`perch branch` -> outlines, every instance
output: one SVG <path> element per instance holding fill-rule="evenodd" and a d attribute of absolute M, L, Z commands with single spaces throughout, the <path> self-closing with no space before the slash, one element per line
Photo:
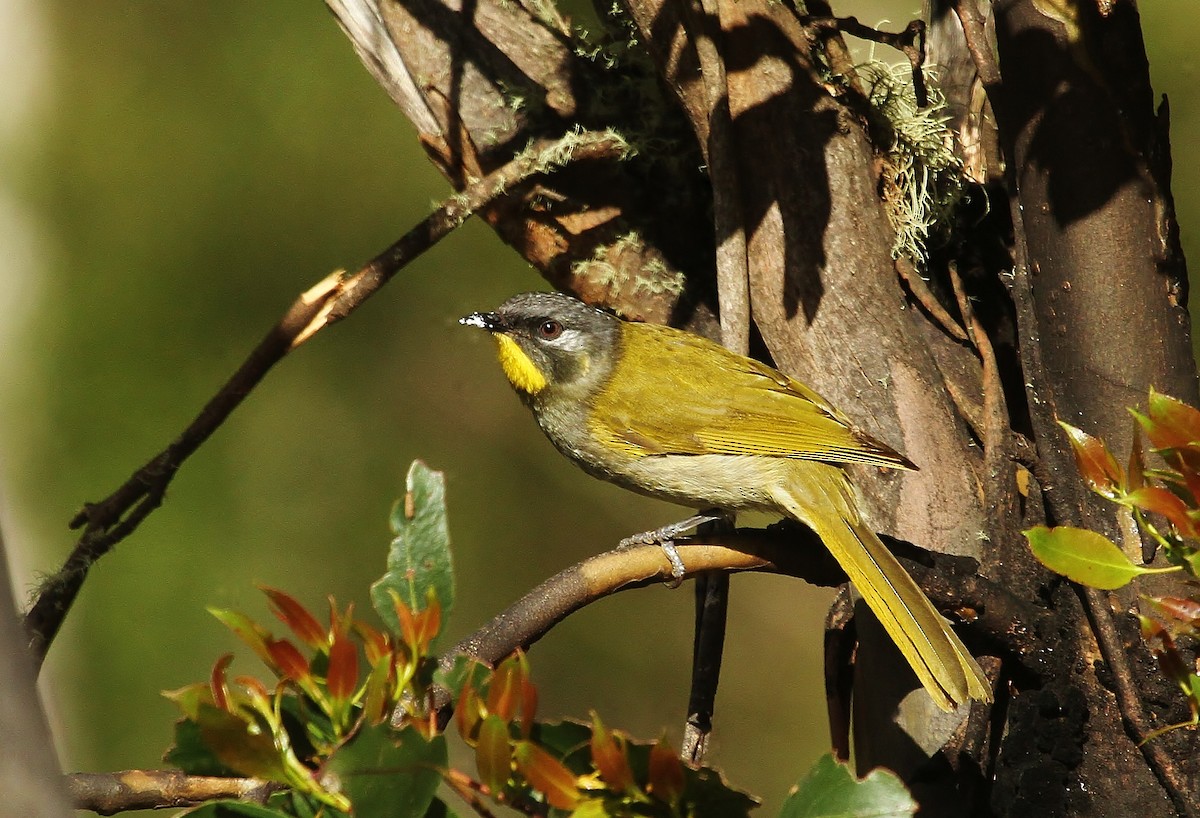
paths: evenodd
<path fill-rule="evenodd" d="M 473 213 L 527 179 L 577 161 L 622 158 L 629 154 L 629 147 L 619 136 L 609 133 L 578 132 L 559 139 L 536 141 L 511 161 L 446 200 L 410 231 L 350 276 L 340 271 L 330 275 L 301 295 L 177 439 L 139 469 L 125 483 L 103 501 L 86 504 L 70 523 L 72 529 L 84 528 L 64 566 L 44 583 L 24 622 L 33 658 L 39 666 L 86 579 L 90 566 L 133 532 L 162 501 L 169 484 L 183 463 L 213 434 L 279 360 L 324 328 L 348 316 L 402 268 L 464 222 Z"/>
<path fill-rule="evenodd" d="M 218 799 L 232 799 L 263 804 L 272 793 L 283 788 L 279 784 L 252 778 L 237 778 L 194 776 L 171 770 L 126 770 L 110 773 L 76 773 L 65 777 L 68 790 L 76 809 L 92 811 L 106 816 L 127 810 L 186 807 Z"/>
<path fill-rule="evenodd" d="M 570 614 L 599 599 L 625 589 L 675 581 L 661 548 L 650 545 L 605 552 L 586 559 L 543 582 L 492 620 L 448 650 L 441 661 L 448 666 L 457 654 L 466 654 L 493 666 L 518 648 L 528 648 Z M 813 533 L 798 524 L 786 521 L 764 529 L 738 529 L 732 532 L 681 539 L 675 542 L 688 578 L 706 571 L 738 572 L 765 571 L 796 577 L 818 586 L 835 587 L 847 581 L 844 573 Z M 901 543 L 893 547 L 913 577 L 934 603 L 944 608 L 974 609 L 979 617 L 971 624 L 982 634 L 1020 657 L 1035 655 L 1037 648 L 1034 636 L 1040 615 L 998 585 L 973 574 L 974 559 L 925 552 L 917 547 Z"/>

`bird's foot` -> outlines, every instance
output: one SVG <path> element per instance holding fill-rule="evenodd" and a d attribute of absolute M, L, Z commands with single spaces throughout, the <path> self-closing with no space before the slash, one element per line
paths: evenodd
<path fill-rule="evenodd" d="M 727 519 L 726 515 L 718 511 L 711 511 L 697 514 L 681 521 L 627 537 L 620 541 L 618 548 L 625 549 L 645 545 L 659 545 L 670 564 L 672 580 L 667 586 L 673 588 L 680 586 L 686 572 L 686 570 L 673 541 L 686 532 L 706 523 Z"/>

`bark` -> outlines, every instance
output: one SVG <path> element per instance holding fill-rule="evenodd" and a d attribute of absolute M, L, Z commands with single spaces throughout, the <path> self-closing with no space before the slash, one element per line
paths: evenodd
<path fill-rule="evenodd" d="M 1153 387 L 1195 404 L 1199 398 L 1185 306 L 1186 274 L 1172 207 L 1165 105 L 1156 113 L 1134 2 L 961 1 L 958 6 L 929 3 L 930 51 L 938 66 L 965 176 L 975 187 L 955 231 L 919 272 L 898 276 L 881 188 L 881 153 L 889 134 L 872 111 L 827 6 L 758 0 L 626 0 L 612 25 L 610 59 L 587 57 L 556 10 L 535 0 L 327 0 L 369 69 L 415 124 L 434 162 L 457 188 L 513 157 L 531 138 L 562 135 L 576 126 L 617 129 L 640 149 L 634 162 L 586 162 L 515 188 L 484 212 L 496 231 L 556 286 L 630 317 L 689 327 L 743 345 L 816 388 L 871 433 L 906 453 L 922 470 L 898 475 L 855 474 L 875 527 L 927 550 L 976 557 L 981 575 L 1006 586 L 1022 616 L 1005 638 L 974 639 L 997 678 L 997 702 L 945 716 L 933 712 L 869 617 L 858 617 L 854 694 L 856 754 L 860 766 L 886 765 L 902 773 L 923 802 L 922 815 L 1167 815 L 1196 809 L 1193 733 L 1179 731 L 1138 749 L 1139 730 L 1182 720 L 1183 700 L 1165 683 L 1137 633 L 1133 594 L 1088 595 L 1051 576 L 1032 559 L 1020 531 L 1038 522 L 1073 523 L 1120 535 L 1114 514 L 1082 489 L 1056 419 L 1068 420 L 1128 452 L 1131 407 Z M 994 622 L 985 599 L 975 612 Z"/>

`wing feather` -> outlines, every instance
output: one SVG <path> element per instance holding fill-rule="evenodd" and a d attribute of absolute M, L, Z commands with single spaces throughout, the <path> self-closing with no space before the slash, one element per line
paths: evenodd
<path fill-rule="evenodd" d="M 757 455 L 839 463 L 859 463 L 898 468 L 916 468 L 908 460 L 884 444 L 855 429 L 846 418 L 813 390 L 764 364 L 736 355 L 709 341 L 675 329 L 649 324 L 626 324 L 622 334 L 623 358 L 620 365 L 625 372 L 654 372 L 654 385 L 619 376 L 606 385 L 591 415 L 592 432 L 631 455 L 700 454 Z"/>

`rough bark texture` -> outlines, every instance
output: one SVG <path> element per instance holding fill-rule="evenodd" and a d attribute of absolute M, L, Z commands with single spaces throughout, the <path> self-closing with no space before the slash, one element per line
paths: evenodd
<path fill-rule="evenodd" d="M 1082 524 L 1118 536 L 1114 514 L 1082 489 L 1056 419 L 1068 420 L 1127 453 L 1131 429 L 1126 407 L 1143 402 L 1149 386 L 1195 404 L 1199 398 L 1185 306 L 1186 276 L 1171 200 L 1166 122 L 1155 109 L 1133 0 L 1063 3 L 1020 0 L 929 2 L 930 41 L 975 207 L 922 269 L 928 285 L 898 275 L 879 177 L 887 133 L 872 113 L 825 4 L 745 0 L 623 0 L 624 16 L 612 22 L 613 60 L 582 58 L 568 26 L 548 4 L 491 0 L 327 0 L 371 71 L 416 125 L 433 159 L 456 187 L 510 159 L 532 138 L 611 126 L 631 138 L 640 155 L 631 162 L 581 164 L 512 191 L 484 214 L 500 235 L 559 287 L 630 317 L 685 325 L 715 336 L 718 316 L 727 335 L 817 388 L 869 432 L 904 451 L 922 470 L 898 475 L 858 474 L 868 518 L 877 528 L 925 549 L 976 557 L 982 574 L 1012 593 L 992 603 L 1015 617 L 1008 637 L 974 645 L 997 678 L 997 702 L 944 717 L 931 710 L 868 616 L 856 623 L 855 722 L 857 761 L 900 770 L 923 802 L 922 814 L 1165 816 L 1196 809 L 1194 732 L 1173 732 L 1149 754 L 1131 738 L 1140 717 L 1154 727 L 1182 719 L 1183 701 L 1160 676 L 1136 629 L 1133 594 L 1089 597 L 1045 572 L 1030 556 L 1020 530 L 1041 522 Z M 1113 638 L 1131 667 L 1111 666 Z M 1118 694 L 1133 685 L 1141 717 Z M 1036 475 L 1020 492 L 1018 460 Z M 996 616 L 986 599 L 975 610 L 985 622 Z M 966 35 L 960 18 L 979 22 Z"/>

